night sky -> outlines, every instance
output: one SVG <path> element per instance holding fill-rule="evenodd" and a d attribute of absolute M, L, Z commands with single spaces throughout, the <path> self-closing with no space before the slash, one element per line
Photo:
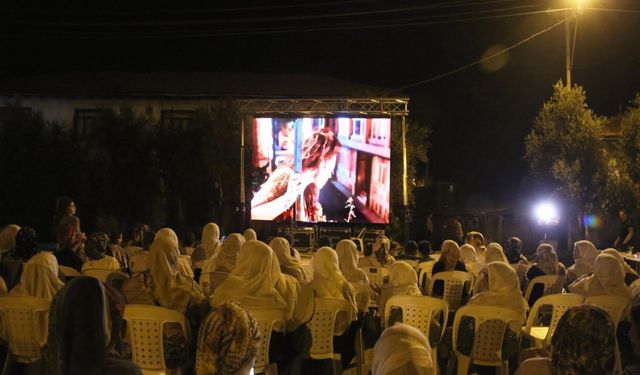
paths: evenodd
<path fill-rule="evenodd" d="M 360 83 L 397 88 L 445 73 L 479 60 L 492 47 L 500 49 L 514 44 L 560 21 L 565 13 L 548 11 L 568 6 L 570 0 L 449 0 L 409 1 L 350 0 L 336 1 L 298 0 L 300 1 L 210 2 L 200 1 L 189 5 L 159 1 L 145 4 L 111 3 L 99 10 L 89 1 L 67 2 L 63 9 L 45 8 L 0 8 L 0 75 L 79 71 L 214 71 L 300 73 L 320 73 Z M 543 102 L 550 98 L 553 83 L 564 78 L 564 25 L 560 25 L 484 65 L 475 66 L 450 76 L 404 90 L 411 98 L 411 118 L 431 128 L 430 178 L 459 183 L 467 194 L 469 206 L 501 207 L 528 192 L 527 166 L 522 158 L 524 151 L 523 140 Z M 640 89 L 640 2 L 632 0 L 590 0 L 579 17 L 573 80 L 585 88 L 590 106 L 600 115 L 616 115 Z"/>

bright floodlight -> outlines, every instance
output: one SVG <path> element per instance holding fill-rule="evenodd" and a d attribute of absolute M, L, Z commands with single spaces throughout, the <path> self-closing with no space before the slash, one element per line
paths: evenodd
<path fill-rule="evenodd" d="M 539 224 L 543 224 L 547 225 L 552 224 L 559 224 L 559 216 L 558 211 L 555 205 L 551 202 L 540 202 L 534 209 L 534 213 L 537 220 Z"/>

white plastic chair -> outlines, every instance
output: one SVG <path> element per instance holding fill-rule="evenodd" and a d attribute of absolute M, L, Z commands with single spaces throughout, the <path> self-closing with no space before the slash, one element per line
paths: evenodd
<path fill-rule="evenodd" d="M 349 328 L 348 324 L 341 327 L 337 324 L 337 317 L 340 313 L 350 317 L 352 313 L 352 307 L 350 303 L 343 299 L 329 298 L 315 298 L 315 304 L 316 308 L 313 317 L 307 324 L 312 336 L 312 345 L 309 351 L 309 358 L 318 360 L 325 359 L 331 359 L 333 364 L 333 373 L 337 374 L 335 363 L 341 359 L 340 354 L 334 353 L 333 342 L 333 337 L 342 335 Z"/>
<path fill-rule="evenodd" d="M 384 267 L 363 267 L 359 268 L 366 273 L 368 278 L 369 282 L 381 286 L 384 284 L 384 280 L 388 275 L 388 268 Z M 377 308 L 377 303 L 378 297 L 376 292 L 371 289 L 370 292 L 370 307 Z"/>
<path fill-rule="evenodd" d="M 502 349 L 505 332 L 508 327 L 519 337 L 522 321 L 519 313 L 513 310 L 505 308 L 493 306 L 472 306 L 460 307 L 455 316 L 453 327 L 453 347 L 457 362 L 457 375 L 467 375 L 471 363 L 486 366 L 492 366 L 499 367 L 501 375 L 508 375 L 509 371 L 508 358 L 503 358 L 502 353 Z M 474 338 L 471 350 L 470 356 L 460 353 L 458 349 L 459 330 L 461 319 L 465 316 L 470 317 L 474 319 Z"/>
<path fill-rule="evenodd" d="M 418 283 L 419 288 L 424 295 L 428 294 L 429 281 L 431 278 L 433 266 L 436 263 L 432 261 L 425 262 L 419 263 L 417 267 Z"/>
<path fill-rule="evenodd" d="M 93 277 L 105 283 L 107 279 L 110 274 L 115 273 L 121 273 L 121 270 L 103 269 L 91 268 L 93 269 L 87 269 L 83 270 L 82 275 Z"/>
<path fill-rule="evenodd" d="M 9 350 L 16 362 L 28 364 L 34 363 L 41 358 L 41 350 L 47 342 L 48 323 L 50 303 L 47 299 L 29 296 L 10 296 L 0 298 L 0 314 L 2 322 L 2 335 L 9 346 Z"/>
<path fill-rule="evenodd" d="M 131 345 L 132 361 L 137 364 L 145 375 L 159 375 L 180 373 L 180 369 L 166 369 L 163 342 L 163 328 L 165 324 L 172 323 L 178 323 L 181 327 L 187 341 L 190 341 L 189 327 L 185 317 L 182 313 L 162 307 L 147 305 L 126 304 L 124 312 L 124 319 L 127 323 L 127 335 Z"/>
<path fill-rule="evenodd" d="M 543 284 L 544 286 L 543 296 L 546 295 L 562 293 L 566 279 L 566 276 L 554 275 L 543 275 L 534 278 L 530 281 L 527 287 L 524 298 L 531 306 L 530 300 L 531 294 L 533 290 L 535 285 Z"/>
<path fill-rule="evenodd" d="M 386 302 L 383 323 L 384 328 L 389 327 L 389 320 L 392 309 L 396 308 L 400 308 L 402 312 L 402 323 L 409 325 L 418 329 L 423 332 L 428 339 L 432 318 L 439 315 L 440 319 L 441 333 L 439 343 L 447 326 L 448 314 L 448 305 L 446 301 L 436 298 L 424 296 L 415 296 L 403 295 L 401 296 L 393 296 Z M 437 358 L 437 345 L 432 346 L 432 358 Z"/>
<path fill-rule="evenodd" d="M 272 331 L 284 331 L 285 318 L 283 312 L 279 310 L 271 309 L 250 308 L 251 315 L 256 319 L 261 336 L 259 345 L 255 360 L 254 367 L 255 373 L 264 373 L 268 375 L 278 375 L 277 364 L 269 364 L 269 350 Z"/>
<path fill-rule="evenodd" d="M 619 322 L 625 318 L 625 314 L 630 304 L 630 299 L 618 296 L 602 295 L 598 296 L 590 296 L 585 299 L 584 303 L 595 305 L 600 307 L 607 311 L 616 327 Z"/>
<path fill-rule="evenodd" d="M 529 314 L 525 327 L 522 329 L 524 334 L 531 338 L 535 347 L 541 348 L 550 346 L 551 340 L 561 316 L 571 307 L 582 303 L 584 299 L 582 295 L 571 293 L 564 293 L 562 294 L 554 294 L 541 297 L 536 301 Z M 535 326 L 538 322 L 538 316 L 540 311 L 543 306 L 551 306 L 551 318 L 548 326 Z"/>
<path fill-rule="evenodd" d="M 455 312 L 462 304 L 462 298 L 465 287 L 470 288 L 472 279 L 471 273 L 460 271 L 447 271 L 445 272 L 440 272 L 433 275 L 429 283 L 429 295 L 433 297 L 433 290 L 435 283 L 439 280 L 443 282 L 443 290 L 444 294 L 442 298 L 447 301 L 450 311 Z"/>

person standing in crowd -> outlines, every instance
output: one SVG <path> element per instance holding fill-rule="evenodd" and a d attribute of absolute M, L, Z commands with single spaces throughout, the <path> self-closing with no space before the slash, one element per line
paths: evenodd
<path fill-rule="evenodd" d="M 80 220 L 75 216 L 64 216 L 59 223 L 57 229 L 57 235 L 58 249 L 54 254 L 57 259 L 59 265 L 67 266 L 75 269 L 80 273 L 84 262 L 84 244 L 86 237 L 80 228 Z"/>
<path fill-rule="evenodd" d="M 626 209 L 622 208 L 619 212 L 619 218 L 621 223 L 620 230 L 618 236 L 615 241 L 613 247 L 618 250 L 623 252 L 632 251 L 635 249 L 634 244 L 635 246 L 634 240 L 635 232 L 633 223 Z"/>
<path fill-rule="evenodd" d="M 53 240 L 57 239 L 57 229 L 63 219 L 70 216 L 76 216 L 77 211 L 77 207 L 73 199 L 69 197 L 65 196 L 61 196 L 56 199 L 55 206 L 56 211 L 53 217 L 52 222 L 52 238 Z"/>

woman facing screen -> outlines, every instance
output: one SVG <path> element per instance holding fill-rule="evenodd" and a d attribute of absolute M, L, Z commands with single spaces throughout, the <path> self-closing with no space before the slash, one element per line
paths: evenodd
<path fill-rule="evenodd" d="M 313 222 L 326 220 L 319 199 L 319 191 L 331 177 L 336 166 L 336 159 L 340 144 L 334 132 L 326 128 L 313 131 L 311 136 L 305 140 L 302 149 L 301 172 L 294 171 L 294 159 L 290 158 L 279 166 L 269 177 L 254 196 L 251 203 L 253 220 L 273 220 L 277 218 L 289 219 L 293 217 L 293 207 L 297 199 L 302 195 L 302 200 L 298 215 L 298 220 Z"/>

